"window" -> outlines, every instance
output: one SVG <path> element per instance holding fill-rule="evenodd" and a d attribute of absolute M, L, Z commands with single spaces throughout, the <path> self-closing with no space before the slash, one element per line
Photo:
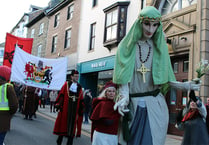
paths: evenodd
<path fill-rule="evenodd" d="M 42 45 L 39 45 L 37 51 L 37 56 L 40 57 L 41 57 L 42 51 Z"/>
<path fill-rule="evenodd" d="M 178 66 L 179 66 L 178 62 L 174 62 L 173 65 L 173 69 L 174 73 L 178 73 Z"/>
<path fill-rule="evenodd" d="M 177 96 L 177 92 L 176 89 L 171 88 L 170 91 L 170 105 L 176 105 Z"/>
<path fill-rule="evenodd" d="M 44 24 L 45 23 L 41 23 L 40 26 L 39 31 L 39 35 L 43 34 Z"/>
<path fill-rule="evenodd" d="M 34 38 L 35 30 L 36 29 L 32 29 L 31 32 L 31 38 Z"/>
<path fill-rule="evenodd" d="M 183 63 L 183 72 L 188 72 L 189 66 L 189 61 L 188 60 L 184 60 Z"/>
<path fill-rule="evenodd" d="M 59 24 L 60 19 L 60 15 L 58 14 L 56 15 L 55 16 L 54 27 L 57 27 Z"/>
<path fill-rule="evenodd" d="M 107 16 L 106 21 L 106 41 L 107 41 L 111 40 L 116 39 L 117 35 L 117 22 L 118 18 L 117 9 L 116 9 L 111 12 L 107 13 L 106 18 Z"/>
<path fill-rule="evenodd" d="M 57 36 L 53 36 L 52 42 L 52 46 L 51 53 L 52 53 L 56 52 L 57 42 L 57 38 L 58 40 Z"/>
<path fill-rule="evenodd" d="M 65 43 L 64 48 L 69 48 L 70 47 L 71 39 L 71 29 L 69 29 L 65 31 Z"/>
<path fill-rule="evenodd" d="M 105 9 L 104 8 L 105 15 L 106 13 L 105 22 L 104 39 L 104 46 L 108 48 L 109 49 L 111 49 L 111 47 L 116 46 L 122 39 L 125 35 L 126 29 L 126 24 L 127 12 L 127 8 L 129 4 L 129 2 L 118 2 L 116 3 Z"/>
<path fill-rule="evenodd" d="M 166 0 L 160 4 L 159 9 L 161 11 L 162 15 L 168 14 L 175 11 L 181 10 L 181 9 L 189 6 L 193 4 L 197 3 L 197 0 Z"/>
<path fill-rule="evenodd" d="M 97 0 L 93 0 L 92 3 L 92 7 L 95 7 L 97 5 L 98 1 Z"/>
<path fill-rule="evenodd" d="M 92 24 L 91 23 L 90 30 L 90 44 L 89 51 L 92 50 L 94 50 L 95 46 L 95 35 L 96 23 Z"/>
<path fill-rule="evenodd" d="M 74 10 L 74 5 L 70 5 L 68 8 L 67 19 L 68 21 L 68 19 L 72 19 Z"/>
<path fill-rule="evenodd" d="M 0 49 L 0 58 L 3 58 L 4 54 L 4 50 L 2 49 Z"/>

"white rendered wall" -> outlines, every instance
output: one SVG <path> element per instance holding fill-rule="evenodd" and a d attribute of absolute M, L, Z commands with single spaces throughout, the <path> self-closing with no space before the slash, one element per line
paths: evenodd
<path fill-rule="evenodd" d="M 103 10 L 104 9 L 108 7 L 117 2 L 125 1 L 127 0 L 119 0 L 121 1 L 113 0 L 106 0 L 98 1 L 98 5 L 96 7 L 92 8 L 92 4 L 90 1 L 84 0 L 82 2 L 81 18 L 79 31 L 78 48 L 78 63 L 84 62 L 109 56 L 115 55 L 117 48 L 113 48 L 110 52 L 107 48 L 103 47 L 104 32 L 105 14 Z M 127 23 L 126 32 L 128 31 L 136 19 L 140 11 L 141 5 L 140 6 L 141 0 L 130 0 L 130 3 L 128 7 L 127 16 Z M 95 42 L 95 49 L 92 51 L 88 51 L 89 47 L 90 27 L 91 24 L 95 23 L 96 21 L 96 29 L 95 33 L 96 37 Z"/>

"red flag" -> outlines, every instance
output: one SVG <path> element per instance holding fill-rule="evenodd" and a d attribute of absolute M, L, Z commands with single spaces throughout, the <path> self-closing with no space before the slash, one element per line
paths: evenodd
<path fill-rule="evenodd" d="M 17 37 L 9 33 L 7 33 L 6 36 L 6 41 L 5 45 L 4 56 L 3 65 L 5 65 L 9 67 L 11 67 L 13 59 L 15 48 L 16 43 L 20 48 L 26 52 L 29 52 L 27 53 L 31 54 L 33 41 L 33 38 L 23 38 Z"/>

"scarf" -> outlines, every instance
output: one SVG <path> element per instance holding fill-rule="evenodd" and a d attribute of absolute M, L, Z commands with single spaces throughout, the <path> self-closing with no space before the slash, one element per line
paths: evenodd
<path fill-rule="evenodd" d="M 190 109 L 188 113 L 183 117 L 182 122 L 189 121 L 187 120 L 192 120 L 198 117 L 199 115 L 200 117 L 200 114 L 198 110 L 196 109 Z"/>

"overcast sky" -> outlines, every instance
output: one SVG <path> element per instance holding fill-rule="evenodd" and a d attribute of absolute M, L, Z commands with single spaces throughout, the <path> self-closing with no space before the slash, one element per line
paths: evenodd
<path fill-rule="evenodd" d="M 41 7 L 45 7 L 49 4 L 47 3 L 51 0 L 3 0 L 5 1 L 1 1 L 0 8 L 0 16 L 1 20 L 0 25 L 0 43 L 5 42 L 6 32 L 10 32 L 15 25 L 16 25 L 23 15 L 25 13 L 29 12 L 30 5 L 33 5 Z"/>

